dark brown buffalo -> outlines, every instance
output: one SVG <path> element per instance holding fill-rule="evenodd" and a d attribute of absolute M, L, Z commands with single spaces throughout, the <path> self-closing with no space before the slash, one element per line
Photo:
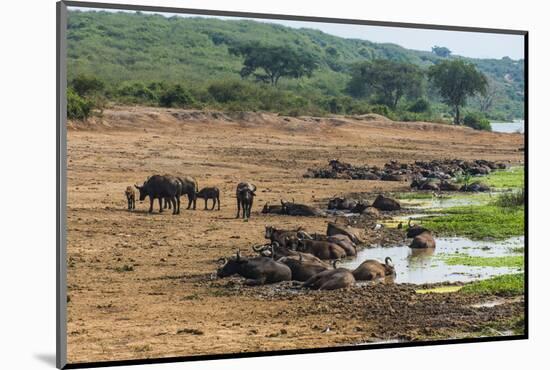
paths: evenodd
<path fill-rule="evenodd" d="M 304 282 L 302 286 L 320 290 L 329 290 L 342 289 L 347 288 L 351 286 L 355 283 L 355 279 L 352 273 L 348 270 L 344 268 L 336 268 L 331 270 L 326 270 L 315 275 L 311 277 L 311 278 Z"/>
<path fill-rule="evenodd" d="M 350 229 L 345 226 L 337 224 L 333 222 L 329 222 L 327 226 L 327 233 L 326 231 L 327 236 L 344 235 L 348 237 L 351 241 L 357 245 L 361 244 L 362 242 Z"/>
<path fill-rule="evenodd" d="M 486 192 L 490 191 L 490 187 L 488 185 L 478 182 L 474 182 L 474 183 L 463 185 L 460 189 L 460 191 L 467 192 Z"/>
<path fill-rule="evenodd" d="M 324 235 L 315 233 L 311 235 L 303 231 L 298 232 L 298 236 L 304 238 L 312 240 L 325 241 L 336 243 L 346 251 L 347 256 L 356 256 L 357 252 L 356 246 L 347 235 L 340 234 L 331 236 Z"/>
<path fill-rule="evenodd" d="M 288 281 L 292 279 L 292 274 L 291 270 L 287 265 L 277 262 L 271 258 L 262 256 L 249 258 L 241 256 L 239 250 L 235 257 L 219 259 L 223 264 L 217 271 L 217 276 L 221 278 L 237 274 L 246 278 L 245 284 L 250 285 L 258 285 L 275 283 L 283 281 Z"/>
<path fill-rule="evenodd" d="M 408 222 L 408 227 L 406 236 L 409 238 L 413 238 L 422 233 L 426 231 L 430 231 L 428 229 L 419 225 L 412 225 L 411 223 L 411 219 L 409 219 Z"/>
<path fill-rule="evenodd" d="M 400 203 L 393 199 L 384 196 L 380 194 L 377 197 L 373 203 L 373 207 L 383 211 L 394 211 L 402 209 Z"/>
<path fill-rule="evenodd" d="M 346 251 L 341 246 L 336 243 L 331 242 L 327 241 L 321 241 L 305 239 L 297 239 L 295 242 L 296 250 L 302 252 L 309 253 L 323 260 L 338 259 L 346 257 L 347 255 Z"/>
<path fill-rule="evenodd" d="M 283 207 L 280 205 L 269 205 L 269 203 L 266 203 L 263 208 L 262 211 L 263 214 L 283 214 Z"/>
<path fill-rule="evenodd" d="M 242 218 L 250 218 L 250 215 L 253 203 L 253 199 L 255 195 L 256 186 L 250 183 L 246 182 L 242 182 L 237 185 L 236 191 L 237 203 L 237 213 L 236 218 L 240 218 L 241 206 L 242 208 Z"/>
<path fill-rule="evenodd" d="M 411 248 L 435 248 L 436 246 L 435 240 L 432 235 L 430 231 L 424 231 L 424 232 L 414 237 L 414 238 L 409 246 Z"/>
<path fill-rule="evenodd" d="M 460 186 L 454 183 L 447 181 L 441 181 L 439 185 L 439 189 L 442 191 L 456 191 L 460 190 Z"/>
<path fill-rule="evenodd" d="M 178 179 L 169 175 L 154 175 L 147 179 L 142 186 L 135 185 L 140 194 L 139 198 L 141 202 L 148 196 L 150 200 L 149 214 L 153 212 L 153 205 L 154 199 L 159 199 L 159 212 L 163 212 L 162 200 L 165 199 L 169 201 L 173 209 L 173 214 L 179 213 L 179 197 L 178 197 L 180 185 Z"/>
<path fill-rule="evenodd" d="M 353 272 L 354 279 L 358 281 L 363 280 L 372 280 L 389 276 L 393 276 L 395 273 L 395 268 L 392 261 L 390 257 L 386 257 L 384 264 L 376 260 L 366 260 L 359 265 Z"/>
<path fill-rule="evenodd" d="M 291 202 L 285 202 L 281 199 L 282 212 L 283 214 L 293 216 L 315 216 L 326 217 L 327 215 L 325 212 L 315 207 L 309 206 L 308 205 Z"/>
<path fill-rule="evenodd" d="M 217 209 L 220 210 L 220 201 L 219 196 L 220 192 L 218 188 L 216 187 L 206 187 L 197 192 L 196 194 L 196 198 L 199 198 L 204 199 L 204 209 L 207 210 L 207 203 L 209 199 L 213 199 L 213 204 L 211 210 L 215 210 L 214 209 L 217 203 Z"/>
<path fill-rule="evenodd" d="M 300 228 L 291 230 L 285 229 L 278 229 L 272 226 L 265 225 L 265 238 L 271 240 L 271 243 L 276 242 L 283 247 L 287 247 L 287 242 L 293 238 L 295 239 L 297 237 L 297 233 L 303 229 Z"/>
<path fill-rule="evenodd" d="M 282 263 L 288 266 L 292 273 L 292 280 L 304 282 L 311 278 L 313 276 L 328 269 L 328 268 L 322 265 L 315 263 L 309 262 L 304 260 L 302 254 L 299 254 L 299 257 L 291 256 L 283 257 L 277 260 L 277 262 Z"/>
<path fill-rule="evenodd" d="M 176 177 L 178 184 L 178 191 L 176 196 L 178 205 L 178 214 L 179 210 L 180 197 L 187 194 L 188 200 L 188 204 L 187 209 L 190 209 L 192 204 L 194 209 L 196 209 L 196 194 L 198 190 L 198 185 L 197 181 L 193 178 L 188 176 L 182 177 Z M 167 208 L 171 209 L 171 205 L 167 198 L 165 199 L 164 208 Z"/>
<path fill-rule="evenodd" d="M 128 206 L 128 210 L 134 210 L 135 208 L 135 194 L 136 196 L 134 189 L 130 186 L 128 186 L 125 191 L 125 195 L 127 199 Z"/>
<path fill-rule="evenodd" d="M 300 252 L 281 246 L 277 242 L 273 242 L 273 243 L 269 245 L 257 246 L 252 247 L 253 250 L 263 256 L 270 257 L 276 260 L 286 257 L 293 258 L 297 260 L 302 260 L 307 263 L 321 266 L 326 269 L 331 268 L 330 264 L 312 255 L 312 254 Z"/>

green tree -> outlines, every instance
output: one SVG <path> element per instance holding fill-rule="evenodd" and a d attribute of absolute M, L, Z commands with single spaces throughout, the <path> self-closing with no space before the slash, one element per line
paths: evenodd
<path fill-rule="evenodd" d="M 376 60 L 358 63 L 352 67 L 352 77 L 348 85 L 348 92 L 355 97 L 366 97 L 376 93 L 379 102 L 395 110 L 400 99 L 405 96 L 412 98 L 419 96 L 422 91 L 423 74 L 419 67 L 412 64 L 382 59 L 376 59 Z"/>
<path fill-rule="evenodd" d="M 251 75 L 255 77 L 257 81 L 268 82 L 272 85 L 276 85 L 281 77 L 299 78 L 303 76 L 311 76 L 314 71 L 318 67 L 315 56 L 306 51 L 299 51 L 291 46 L 281 46 L 266 45 L 255 42 L 235 46 L 229 49 L 230 54 L 244 57 L 243 67 L 240 73 L 241 77 L 245 78 Z M 256 74 L 257 70 L 263 71 Z"/>
<path fill-rule="evenodd" d="M 484 74 L 478 71 L 473 64 L 460 60 L 454 60 L 452 61 L 444 61 L 430 67 L 428 74 L 430 80 L 439 92 L 444 102 L 452 107 L 455 113 L 454 123 L 460 124 L 460 108 L 466 104 L 467 98 L 473 96 L 477 93 L 485 95 L 488 82 Z"/>
<path fill-rule="evenodd" d="M 451 50 L 445 47 L 441 47 L 436 45 L 432 47 L 432 52 L 438 56 L 446 58 L 450 56 L 451 54 Z"/>
<path fill-rule="evenodd" d="M 167 90 L 162 93 L 159 99 L 160 105 L 164 107 L 176 107 L 185 108 L 191 105 L 195 102 L 193 97 L 185 88 L 178 84 L 174 85 L 174 86 L 167 88 Z"/>

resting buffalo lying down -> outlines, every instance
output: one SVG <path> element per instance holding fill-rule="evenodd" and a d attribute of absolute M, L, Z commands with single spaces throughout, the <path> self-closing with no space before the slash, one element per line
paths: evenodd
<path fill-rule="evenodd" d="M 297 260 L 301 260 L 305 262 L 318 265 L 323 267 L 327 269 L 332 266 L 328 263 L 311 254 L 307 253 L 300 252 L 287 248 L 289 247 L 280 246 L 278 242 L 274 241 L 271 245 L 257 246 L 252 247 L 253 250 L 263 256 L 272 258 L 278 260 L 284 257 L 291 257 Z"/>
<path fill-rule="evenodd" d="M 356 246 L 347 235 L 339 234 L 331 236 L 324 235 L 315 233 L 310 235 L 304 231 L 299 231 L 297 236 L 303 239 L 307 239 L 321 241 L 325 241 L 337 244 L 341 247 L 346 251 L 347 256 L 356 256 L 357 252 Z"/>
<path fill-rule="evenodd" d="M 362 243 L 362 241 L 348 228 L 346 226 L 337 224 L 333 222 L 329 222 L 327 226 L 327 233 L 326 231 L 327 236 L 344 235 L 346 235 L 354 244 L 358 245 Z"/>
<path fill-rule="evenodd" d="M 304 282 L 302 286 L 320 290 L 330 290 L 341 289 L 346 288 L 351 286 L 355 283 L 355 279 L 352 273 L 348 269 L 342 268 L 334 268 L 334 269 L 321 272 L 311 277 L 311 278 Z"/>
<path fill-rule="evenodd" d="M 313 276 L 328 269 L 328 267 L 322 265 L 317 263 L 304 260 L 302 253 L 297 256 L 291 256 L 283 257 L 277 260 L 277 262 L 282 263 L 286 265 L 291 269 L 292 275 L 292 280 L 304 282 L 311 278 Z"/>
<path fill-rule="evenodd" d="M 283 281 L 288 281 L 292 279 L 292 273 L 290 268 L 285 264 L 277 262 L 271 258 L 262 256 L 250 258 L 240 256 L 240 251 L 237 251 L 236 257 L 232 257 L 228 260 L 224 258 L 218 260 L 224 264 L 217 270 L 217 276 L 221 278 L 237 274 L 246 278 L 245 284 L 250 285 L 258 285 L 275 283 Z"/>
<path fill-rule="evenodd" d="M 395 268 L 392 261 L 390 257 L 386 257 L 384 264 L 376 260 L 366 260 L 353 271 L 353 275 L 356 281 L 365 280 L 372 280 L 389 276 L 393 276 L 395 273 Z"/>
<path fill-rule="evenodd" d="M 302 239 L 298 238 L 298 239 L 292 241 L 292 245 L 291 248 L 301 252 L 312 254 L 322 260 L 337 259 L 343 258 L 347 256 L 346 252 L 341 246 L 336 243 L 327 241 L 322 241 L 306 239 Z"/>
<path fill-rule="evenodd" d="M 297 233 L 302 230 L 301 228 L 293 229 L 278 229 L 272 226 L 265 225 L 265 238 L 270 240 L 271 243 L 276 242 L 281 246 L 287 246 L 287 242 L 291 239 L 297 237 Z"/>

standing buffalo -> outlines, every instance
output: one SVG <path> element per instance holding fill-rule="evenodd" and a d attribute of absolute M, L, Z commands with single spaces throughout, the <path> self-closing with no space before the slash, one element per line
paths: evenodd
<path fill-rule="evenodd" d="M 200 198 L 204 199 L 204 209 L 207 210 L 207 203 L 209 199 L 213 199 L 213 204 L 211 209 L 212 211 L 215 207 L 217 202 L 217 209 L 220 210 L 220 201 L 219 196 L 220 190 L 216 187 L 207 187 L 200 190 L 200 191 L 196 193 L 196 198 Z"/>
<path fill-rule="evenodd" d="M 135 208 L 135 193 L 134 189 L 130 186 L 128 186 L 125 191 L 125 193 L 127 200 L 128 206 L 128 210 L 134 210 Z"/>
<path fill-rule="evenodd" d="M 236 191 L 237 203 L 237 213 L 236 218 L 239 218 L 242 206 L 242 218 L 249 218 L 251 210 L 253 203 L 253 199 L 255 195 L 256 186 L 250 183 L 246 182 L 242 182 L 238 184 Z"/>
<path fill-rule="evenodd" d="M 245 284 L 250 285 L 258 285 L 275 283 L 283 281 L 288 281 L 292 279 L 292 273 L 290 268 L 286 265 L 273 260 L 272 258 L 260 256 L 260 257 L 247 258 L 240 255 L 240 251 L 237 251 L 236 257 L 232 257 L 228 260 L 224 258 L 220 259 L 223 264 L 217 271 L 217 276 L 222 278 L 236 274 L 240 275 L 246 278 Z"/>
<path fill-rule="evenodd" d="M 159 199 L 159 212 L 163 211 L 162 202 L 163 198 L 170 202 L 173 209 L 173 214 L 179 213 L 179 194 L 180 184 L 177 178 L 169 175 L 153 175 L 145 181 L 142 186 L 135 185 L 136 189 L 138 189 L 140 194 L 139 198 L 141 202 L 149 195 L 150 203 L 149 213 L 153 213 L 153 205 L 154 199 Z"/>
<path fill-rule="evenodd" d="M 198 190 L 198 185 L 197 181 L 193 177 L 186 176 L 182 178 L 176 177 L 178 185 L 178 189 L 176 197 L 178 204 L 180 200 L 179 198 L 183 195 L 187 195 L 188 199 L 188 204 L 187 209 L 190 209 L 191 205 L 193 205 L 193 209 L 196 209 L 196 194 Z M 171 205 L 168 199 L 165 199 L 164 208 L 171 208 Z M 178 206 L 178 214 L 179 212 L 179 204 Z M 164 176 L 169 176 L 168 174 Z"/>
<path fill-rule="evenodd" d="M 389 276 L 393 276 L 395 273 L 395 268 L 392 261 L 390 257 L 386 257 L 385 264 L 375 260 L 366 260 L 359 265 L 353 272 L 354 277 L 356 281 L 363 280 L 372 280 Z"/>

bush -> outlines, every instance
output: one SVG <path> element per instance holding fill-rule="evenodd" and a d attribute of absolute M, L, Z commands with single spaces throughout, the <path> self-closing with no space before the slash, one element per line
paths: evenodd
<path fill-rule="evenodd" d="M 121 85 L 118 89 L 117 94 L 120 96 L 134 98 L 133 100 L 140 101 L 155 101 L 158 99 L 156 93 L 144 84 L 140 82 L 134 82 L 132 83 L 125 83 Z"/>
<path fill-rule="evenodd" d="M 428 112 L 430 109 L 430 104 L 426 99 L 422 98 L 419 99 L 409 106 L 407 110 L 410 112 L 419 113 Z"/>
<path fill-rule="evenodd" d="M 223 103 L 243 101 L 249 100 L 255 95 L 252 86 L 239 81 L 220 81 L 218 82 L 214 82 L 208 86 L 208 93 L 218 102 Z"/>
<path fill-rule="evenodd" d="M 68 87 L 67 94 L 67 118 L 69 119 L 86 120 L 90 115 L 93 107 L 93 103 L 88 99 L 82 97 L 77 94 L 74 89 Z"/>
<path fill-rule="evenodd" d="M 378 104 L 371 107 L 371 113 L 373 113 L 385 116 L 387 117 L 390 116 L 390 109 L 385 105 Z"/>
<path fill-rule="evenodd" d="M 510 207 L 518 207 L 524 205 L 524 190 L 522 190 L 513 192 L 509 192 L 505 193 L 499 195 L 495 202 L 497 206 L 505 208 Z"/>
<path fill-rule="evenodd" d="M 105 87 L 102 81 L 95 77 L 83 75 L 78 75 L 71 81 L 70 86 L 79 96 L 84 96 L 101 92 Z"/>
<path fill-rule="evenodd" d="M 188 107 L 194 104 L 195 102 L 192 96 L 185 88 L 178 84 L 174 85 L 175 86 L 170 87 L 163 92 L 160 97 L 159 100 L 160 105 L 164 107 L 179 107 L 183 108 Z"/>
<path fill-rule="evenodd" d="M 479 130 L 491 131 L 491 125 L 489 121 L 480 113 L 468 113 L 464 118 L 464 125 L 465 125 L 474 129 Z"/>

